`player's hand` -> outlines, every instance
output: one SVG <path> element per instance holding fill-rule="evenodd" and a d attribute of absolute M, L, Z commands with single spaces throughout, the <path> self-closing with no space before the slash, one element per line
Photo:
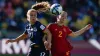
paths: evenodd
<path fill-rule="evenodd" d="M 6 44 L 11 43 L 9 42 L 14 42 L 14 40 L 6 40 Z"/>
<path fill-rule="evenodd" d="M 51 43 L 49 43 L 46 41 L 44 41 L 44 43 L 46 50 L 50 50 L 51 48 Z"/>
<path fill-rule="evenodd" d="M 53 44 L 49 43 L 48 48 L 48 50 L 51 50 L 51 45 Z"/>
<path fill-rule="evenodd" d="M 91 24 L 87 24 L 89 25 L 86 25 L 85 29 L 86 27 L 86 30 L 88 30 L 93 26 Z"/>
<path fill-rule="evenodd" d="M 44 41 L 44 45 L 46 49 L 47 51 L 48 49 L 48 45 L 50 44 L 46 41 Z"/>

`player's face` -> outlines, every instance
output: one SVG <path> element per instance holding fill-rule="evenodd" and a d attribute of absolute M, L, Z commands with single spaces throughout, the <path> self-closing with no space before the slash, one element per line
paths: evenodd
<path fill-rule="evenodd" d="M 31 24 L 32 23 L 36 22 L 37 18 L 37 12 L 35 11 L 31 11 L 28 16 L 28 20 Z"/>
<path fill-rule="evenodd" d="M 64 23 L 65 20 L 67 16 L 67 14 L 68 13 L 65 12 L 61 13 L 58 17 L 57 21 L 61 22 L 59 23 Z"/>

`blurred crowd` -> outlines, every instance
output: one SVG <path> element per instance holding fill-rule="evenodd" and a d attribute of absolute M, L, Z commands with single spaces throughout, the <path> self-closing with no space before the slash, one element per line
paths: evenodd
<path fill-rule="evenodd" d="M 100 0 L 0 0 L 0 39 L 2 38 L 6 38 L 9 36 L 6 36 L 8 33 L 12 31 L 13 32 L 25 31 L 24 30 L 24 29 L 27 23 L 26 17 L 26 13 L 28 9 L 30 9 L 32 5 L 38 2 L 45 1 L 46 1 L 50 2 L 51 6 L 53 3 L 58 3 L 62 5 L 64 11 L 68 12 L 68 17 L 66 17 L 66 21 L 65 25 L 69 26 L 73 31 L 76 31 L 80 29 L 86 25 L 88 24 L 92 24 L 94 26 L 91 29 L 86 32 L 81 36 L 82 38 L 83 39 L 87 41 L 88 39 L 92 38 L 96 38 L 98 41 L 100 37 Z M 56 18 L 54 16 L 50 15 L 47 13 L 41 13 L 38 17 L 41 22 L 46 25 L 49 23 L 54 22 L 55 19 L 52 18 Z"/>

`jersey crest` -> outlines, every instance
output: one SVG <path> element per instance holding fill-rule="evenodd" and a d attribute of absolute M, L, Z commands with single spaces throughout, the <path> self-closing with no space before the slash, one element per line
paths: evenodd
<path fill-rule="evenodd" d="M 66 30 L 67 29 L 63 28 L 64 32 L 66 32 Z"/>
<path fill-rule="evenodd" d="M 54 30 L 57 31 L 57 29 Z"/>

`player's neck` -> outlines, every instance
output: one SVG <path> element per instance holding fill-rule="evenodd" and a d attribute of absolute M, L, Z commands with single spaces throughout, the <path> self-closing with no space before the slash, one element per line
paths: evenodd
<path fill-rule="evenodd" d="M 29 23 L 32 25 L 34 25 L 36 21 L 34 22 Z"/>
<path fill-rule="evenodd" d="M 56 23 L 60 26 L 63 26 L 65 24 L 58 22 Z"/>

